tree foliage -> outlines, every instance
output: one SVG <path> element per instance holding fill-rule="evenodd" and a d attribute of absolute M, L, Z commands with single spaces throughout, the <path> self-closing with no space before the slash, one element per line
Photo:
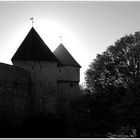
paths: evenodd
<path fill-rule="evenodd" d="M 130 129 L 134 128 L 137 129 L 137 135 L 139 135 L 140 133 L 140 111 L 139 107 L 140 103 L 140 52 L 140 33 L 138 32 L 137 32 L 133 35 L 127 35 L 118 40 L 114 43 L 114 45 L 108 47 L 106 51 L 101 54 L 98 54 L 97 56 L 89 66 L 89 68 L 86 72 L 86 81 L 87 87 L 94 95 L 95 96 L 99 97 L 97 101 L 103 100 L 104 102 L 103 101 L 104 106 L 102 108 L 101 105 L 98 109 L 102 110 L 102 116 L 108 110 L 107 118 L 108 114 L 109 116 L 113 115 L 116 119 L 115 118 L 115 123 L 110 122 L 109 120 L 108 124 L 112 124 L 114 128 L 118 127 L 119 128 L 129 126 Z M 106 122 L 105 118 L 102 121 Z M 97 115 L 96 113 L 95 111 L 95 115 Z"/>
<path fill-rule="evenodd" d="M 119 40 L 113 45 L 108 47 L 106 51 L 101 54 L 98 54 L 96 58 L 90 65 L 88 70 L 86 72 L 86 80 L 87 86 L 90 90 L 95 91 L 103 90 L 109 86 L 117 87 L 121 87 L 128 88 L 129 84 L 133 84 L 139 82 L 140 74 L 140 34 L 138 33 L 133 34 L 135 35 L 131 35 L 123 37 Z"/>

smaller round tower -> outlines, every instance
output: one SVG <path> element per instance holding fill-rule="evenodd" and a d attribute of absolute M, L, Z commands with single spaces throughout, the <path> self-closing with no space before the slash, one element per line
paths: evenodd
<path fill-rule="evenodd" d="M 67 50 L 62 43 L 55 49 L 55 51 L 53 52 L 57 59 L 60 61 L 61 65 L 58 66 L 57 82 L 58 98 L 58 104 L 67 104 L 70 99 L 75 97 L 79 91 L 80 72 L 80 69 L 81 67 L 71 55 Z"/>

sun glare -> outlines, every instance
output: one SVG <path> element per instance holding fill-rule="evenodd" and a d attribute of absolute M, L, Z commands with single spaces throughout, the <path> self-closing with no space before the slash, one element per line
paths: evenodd
<path fill-rule="evenodd" d="M 35 28 L 39 33 L 42 38 L 51 50 L 53 51 L 56 47 L 61 42 L 60 37 L 61 35 L 62 37 L 62 42 L 67 38 L 64 38 L 68 35 L 68 31 L 67 30 L 64 26 L 57 22 L 52 20 L 40 20 L 42 21 L 38 21 L 36 25 L 35 23 Z"/>
<path fill-rule="evenodd" d="M 62 24 L 64 23 L 60 23 L 54 20 L 40 20 L 39 22 L 38 20 L 36 25 L 35 23 L 35 28 L 38 32 L 44 41 L 53 52 L 56 49 L 60 43 L 63 43 L 66 48 L 72 53 L 74 53 L 71 55 L 74 55 L 75 51 L 78 51 L 78 48 L 76 47 L 78 42 L 77 41 L 76 36 L 74 32 L 75 31 L 73 31 L 67 27 Z"/>

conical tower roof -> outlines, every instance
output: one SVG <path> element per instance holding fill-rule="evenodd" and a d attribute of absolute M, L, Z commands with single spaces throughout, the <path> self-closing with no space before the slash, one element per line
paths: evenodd
<path fill-rule="evenodd" d="M 81 67 L 72 56 L 67 50 L 62 43 L 54 50 L 56 51 L 53 52 L 56 57 L 64 66 L 68 66 Z"/>
<path fill-rule="evenodd" d="M 54 61 L 58 62 L 58 61 L 55 56 L 47 46 L 41 38 L 33 27 L 31 29 L 20 46 L 17 50 L 15 54 L 14 55 L 11 60 L 14 61 L 18 60 L 22 60 L 27 61 L 25 60 L 38 61 Z"/>

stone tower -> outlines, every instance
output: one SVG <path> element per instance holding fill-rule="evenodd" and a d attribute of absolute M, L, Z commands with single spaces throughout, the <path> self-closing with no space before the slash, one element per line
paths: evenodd
<path fill-rule="evenodd" d="M 58 105 L 62 106 L 60 107 L 64 106 L 66 107 L 69 102 L 70 99 L 75 97 L 76 95 L 79 91 L 79 87 L 80 73 L 80 69 L 81 67 L 71 55 L 67 50 L 62 43 L 55 49 L 55 51 L 53 52 L 57 59 L 60 61 L 61 65 L 58 66 L 57 82 L 58 98 Z"/>
<path fill-rule="evenodd" d="M 31 84 L 33 103 L 33 107 L 35 111 L 46 112 L 55 112 L 57 91 L 57 64 L 59 63 L 55 56 L 47 46 L 41 38 L 33 27 L 31 29 L 22 43 L 14 55 L 11 60 L 12 60 L 13 65 L 20 67 L 30 72 L 31 74 L 31 79 L 32 83 Z"/>

